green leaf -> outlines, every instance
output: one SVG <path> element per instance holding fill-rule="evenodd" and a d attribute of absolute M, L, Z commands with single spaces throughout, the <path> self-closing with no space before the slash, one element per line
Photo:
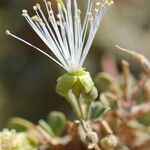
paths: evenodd
<path fill-rule="evenodd" d="M 48 123 L 47 122 L 43 120 L 39 120 L 39 125 L 47 132 L 52 136 L 54 137 L 55 135 L 52 130 Z"/>
<path fill-rule="evenodd" d="M 109 92 L 105 92 L 101 94 L 100 95 L 100 101 L 106 106 L 110 107 L 112 109 L 117 109 L 118 108 L 118 104 L 117 101 L 118 97 L 116 95 Z"/>
<path fill-rule="evenodd" d="M 98 88 L 99 92 L 111 92 L 117 95 L 121 95 L 122 93 L 118 83 L 116 81 L 113 77 L 106 73 L 99 73 L 95 78 L 96 87 Z"/>
<path fill-rule="evenodd" d="M 146 114 L 139 118 L 138 121 L 142 124 L 146 126 L 150 126 L 150 113 Z"/>
<path fill-rule="evenodd" d="M 104 105 L 100 102 L 96 102 L 92 104 L 91 109 L 90 115 L 90 119 L 95 120 L 99 119 L 103 116 L 108 112 L 110 108 Z"/>
<path fill-rule="evenodd" d="M 14 129 L 19 132 L 25 131 L 29 129 L 32 129 L 35 125 L 29 121 L 22 118 L 16 117 L 12 118 L 11 118 L 8 123 L 7 125 L 9 129 Z"/>
<path fill-rule="evenodd" d="M 66 123 L 66 119 L 65 115 L 61 112 L 53 111 L 55 112 L 51 112 L 48 117 L 48 123 L 56 136 L 61 136 L 61 135 L 64 131 Z"/>

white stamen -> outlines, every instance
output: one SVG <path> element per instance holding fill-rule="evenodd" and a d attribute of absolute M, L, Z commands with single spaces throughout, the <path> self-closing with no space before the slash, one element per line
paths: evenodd
<path fill-rule="evenodd" d="M 56 60 L 45 52 L 39 48 L 24 40 L 17 36 L 13 34 L 8 30 L 6 30 L 6 34 L 11 36 L 16 39 L 24 43 L 37 50 L 45 55 L 51 59 L 59 65 L 65 69 L 66 69 L 63 65 Z"/>
<path fill-rule="evenodd" d="M 46 0 L 42 0 L 45 4 L 47 15 L 44 14 L 41 7 L 38 3 L 33 7 L 34 12 L 35 10 L 36 15 L 32 17 L 29 16 L 27 10 L 22 10 L 22 15 L 37 34 L 53 53 L 57 59 L 57 60 L 52 57 L 48 54 L 44 52 L 44 51 L 22 39 L 18 37 L 6 30 L 6 34 L 11 36 L 36 49 L 54 61 L 66 70 L 69 71 L 76 71 L 81 69 L 91 46 L 100 23 L 104 15 L 109 7 L 113 4 L 113 0 L 98 0 L 95 3 L 94 0 L 88 0 L 87 5 L 86 13 L 82 22 L 81 17 L 81 11 L 78 7 L 77 0 L 66 0 L 66 7 L 62 0 L 57 1 L 58 12 L 55 16 L 50 2 Z M 73 12 L 72 10 L 73 7 Z"/>

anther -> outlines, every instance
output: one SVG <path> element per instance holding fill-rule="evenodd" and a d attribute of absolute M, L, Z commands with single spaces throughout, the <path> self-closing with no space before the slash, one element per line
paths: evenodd
<path fill-rule="evenodd" d="M 56 22 L 59 27 L 61 25 L 59 21 Z"/>
<path fill-rule="evenodd" d="M 48 1 L 47 3 L 49 7 L 50 6 L 51 8 L 51 2 Z"/>
<path fill-rule="evenodd" d="M 37 3 L 36 6 L 38 9 L 41 7 L 39 3 Z"/>
<path fill-rule="evenodd" d="M 23 9 L 22 12 L 22 14 L 27 14 L 29 12 L 27 10 Z"/>
<path fill-rule="evenodd" d="M 33 10 L 37 11 L 37 6 L 33 6 Z"/>
<path fill-rule="evenodd" d="M 24 9 L 22 11 L 22 16 L 26 17 L 28 13 L 28 11 Z"/>
<path fill-rule="evenodd" d="M 99 5 L 102 3 L 98 2 L 96 4 L 97 6 L 101 6 Z"/>
<path fill-rule="evenodd" d="M 40 20 L 38 19 L 37 15 L 36 15 L 31 18 L 31 19 L 36 22 Z"/>
<path fill-rule="evenodd" d="M 81 10 L 79 9 L 78 8 L 78 13 L 81 14 Z"/>
<path fill-rule="evenodd" d="M 61 15 L 59 14 L 57 14 L 57 18 L 60 19 L 61 19 Z"/>
<path fill-rule="evenodd" d="M 12 33 L 8 30 L 7 30 L 4 32 L 8 35 L 10 35 Z"/>
<path fill-rule="evenodd" d="M 95 12 L 98 12 L 98 9 L 95 9 Z"/>

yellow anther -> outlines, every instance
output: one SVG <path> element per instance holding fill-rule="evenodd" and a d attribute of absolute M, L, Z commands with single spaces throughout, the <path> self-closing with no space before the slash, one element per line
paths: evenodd
<path fill-rule="evenodd" d="M 110 6 L 114 4 L 114 1 L 112 0 L 107 0 L 105 1 L 107 5 L 108 4 Z"/>
<path fill-rule="evenodd" d="M 101 6 L 99 5 L 102 3 L 98 2 L 96 4 L 97 6 Z"/>
<path fill-rule="evenodd" d="M 37 10 L 37 6 L 33 6 L 33 10 L 37 11 L 35 10 Z"/>
<path fill-rule="evenodd" d="M 28 12 L 26 11 L 28 10 L 23 9 L 22 12 L 22 16 L 26 17 Z"/>
<path fill-rule="evenodd" d="M 54 13 L 53 10 L 50 10 L 49 13 L 52 14 Z"/>
<path fill-rule="evenodd" d="M 78 13 L 81 14 L 81 10 L 79 9 L 78 8 Z"/>
<path fill-rule="evenodd" d="M 60 4 L 61 8 L 61 9 L 65 10 L 65 6 L 62 0 L 56 0 L 56 2 Z"/>
<path fill-rule="evenodd" d="M 60 19 L 61 19 L 61 15 L 59 14 L 57 14 L 57 18 Z"/>
<path fill-rule="evenodd" d="M 98 12 L 98 9 L 95 9 L 95 12 Z"/>
<path fill-rule="evenodd" d="M 10 35 L 11 34 L 9 30 L 7 30 L 4 32 L 8 35 Z"/>
<path fill-rule="evenodd" d="M 32 20 L 37 22 L 38 21 L 40 20 L 38 19 L 37 15 L 36 15 L 31 18 Z"/>
<path fill-rule="evenodd" d="M 37 3 L 36 6 L 38 8 L 40 8 L 41 7 L 39 3 Z"/>
<path fill-rule="evenodd" d="M 27 10 L 23 9 L 22 12 L 22 14 L 27 14 L 29 12 Z"/>
<path fill-rule="evenodd" d="M 51 8 L 51 2 L 48 1 L 47 3 L 49 7 L 50 6 Z"/>

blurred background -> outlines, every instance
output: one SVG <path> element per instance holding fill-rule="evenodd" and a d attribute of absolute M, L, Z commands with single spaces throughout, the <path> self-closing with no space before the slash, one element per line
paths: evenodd
<path fill-rule="evenodd" d="M 21 15 L 21 12 L 23 8 L 30 10 L 31 15 L 33 13 L 32 8 L 33 5 L 38 2 L 42 2 L 42 0 L 0 0 L 0 127 L 4 126 L 10 117 L 15 116 L 23 117 L 35 122 L 41 118 L 45 118 L 48 113 L 53 110 L 59 110 L 65 112 L 69 118 L 73 117 L 70 114 L 71 108 L 65 100 L 57 95 L 55 91 L 56 79 L 64 73 L 64 71 L 60 67 L 46 57 L 35 50 L 5 35 L 5 30 L 8 29 L 19 36 L 39 47 L 48 51 L 47 47 L 46 47 L 32 30 Z M 115 68 L 115 62 L 119 66 L 121 60 L 125 59 L 129 61 L 131 65 L 131 69 L 137 77 L 140 70 L 139 65 L 132 57 L 117 50 L 115 45 L 119 45 L 126 48 L 136 51 L 144 55 L 150 60 L 150 11 L 150 0 L 116 0 L 114 5 L 106 15 L 100 27 L 91 50 L 85 63 L 86 68 L 90 71 L 93 77 L 100 71 L 104 70 L 108 72 L 113 72 L 113 66 Z M 83 0 L 81 5 L 85 6 Z"/>

